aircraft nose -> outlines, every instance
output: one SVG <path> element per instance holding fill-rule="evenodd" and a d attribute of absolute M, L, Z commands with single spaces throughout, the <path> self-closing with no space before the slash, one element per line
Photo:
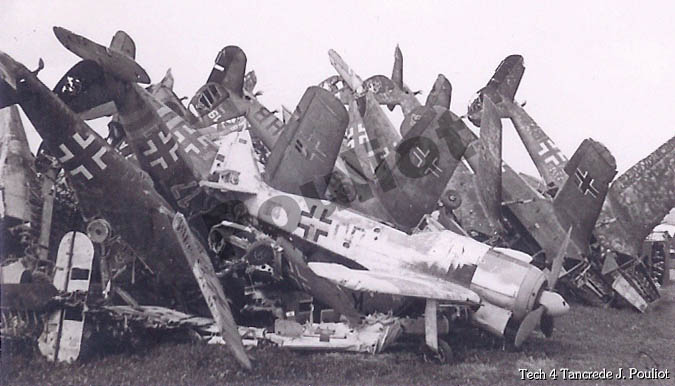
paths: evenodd
<path fill-rule="evenodd" d="M 547 314 L 554 317 L 566 314 L 569 310 L 569 305 L 561 295 L 555 292 L 545 290 L 541 295 L 540 300 L 540 304 L 546 308 Z"/>

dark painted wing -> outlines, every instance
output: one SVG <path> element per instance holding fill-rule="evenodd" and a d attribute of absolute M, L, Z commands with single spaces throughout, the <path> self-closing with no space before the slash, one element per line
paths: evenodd
<path fill-rule="evenodd" d="M 595 229 L 595 234 L 604 247 L 632 256 L 639 256 L 640 249 L 644 239 L 661 221 L 675 205 L 675 137 L 673 137 L 648 156 L 632 167 L 613 182 L 610 188 Z"/>

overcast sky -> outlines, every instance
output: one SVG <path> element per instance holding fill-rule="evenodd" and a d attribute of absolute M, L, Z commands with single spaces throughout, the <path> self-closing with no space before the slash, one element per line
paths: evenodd
<path fill-rule="evenodd" d="M 675 134 L 673 119 L 675 50 L 673 46 L 675 5 L 671 2 L 585 1 L 546 2 L 490 1 L 228 1 L 113 1 L 49 1 L 3 0 L 0 16 L 0 49 L 32 69 L 42 56 L 47 66 L 38 76 L 51 88 L 78 59 L 57 42 L 51 27 L 62 26 L 107 46 L 116 30 L 125 30 L 136 41 L 138 61 L 156 83 L 171 66 L 177 95 L 191 97 L 208 76 L 217 52 L 226 45 L 237 44 L 247 53 L 249 69 L 256 69 L 259 90 L 265 91 L 260 100 L 272 110 L 283 104 L 293 109 L 306 88 L 335 73 L 326 56 L 329 48 L 335 49 L 364 78 L 376 74 L 390 75 L 395 44 L 400 44 L 404 57 L 404 81 L 410 88 L 424 92 L 419 99 L 423 102 L 438 72 L 446 75 L 453 85 L 452 111 L 464 115 L 469 99 L 486 83 L 503 57 L 516 53 L 524 56 L 526 69 L 516 100 L 527 101 L 526 110 L 569 157 L 584 138 L 591 137 L 604 143 L 615 156 L 621 173 Z M 504 157 L 515 169 L 536 173 L 512 126 L 504 122 Z M 30 125 L 26 125 L 33 148 L 40 140 Z"/>

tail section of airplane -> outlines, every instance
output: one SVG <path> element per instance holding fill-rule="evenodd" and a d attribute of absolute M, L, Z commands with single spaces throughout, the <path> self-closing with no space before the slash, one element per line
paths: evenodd
<path fill-rule="evenodd" d="M 450 108 L 452 92 L 452 85 L 443 74 L 439 74 L 429 94 L 425 103 L 425 106 L 433 107 L 434 106 L 439 106 L 445 109 L 449 110 Z"/>
<path fill-rule="evenodd" d="M 307 89 L 296 109 L 294 114 L 298 119 L 291 119 L 276 142 L 268 159 L 265 172 L 266 181 L 270 186 L 288 193 L 298 194 L 315 198 L 323 197 L 327 188 L 329 177 L 334 167 L 349 119 L 348 113 L 340 101 L 329 92 L 319 87 L 314 86 Z"/>
<path fill-rule="evenodd" d="M 494 90 L 507 101 L 513 101 L 517 90 L 521 81 L 524 71 L 524 61 L 522 55 L 510 55 L 501 62 L 494 74 L 487 84 L 486 89 Z M 497 105 L 501 100 L 496 99 L 492 101 Z"/>
<path fill-rule="evenodd" d="M 474 101 L 470 103 L 468 111 L 468 119 L 477 126 L 480 126 L 481 112 L 483 95 L 489 95 L 495 105 L 499 106 L 503 101 L 508 103 L 514 101 L 515 94 L 518 88 L 524 72 L 523 57 L 519 55 L 510 55 L 502 61 L 496 69 L 494 74 L 485 87 L 478 91 L 478 95 Z"/>
<path fill-rule="evenodd" d="M 104 76 L 104 72 L 100 65 L 91 60 L 82 60 L 74 66 L 62 77 L 53 90 L 73 111 L 89 119 L 93 119 L 108 115 L 113 115 L 116 111 L 113 101 L 114 96 L 111 89 L 108 85 Z"/>
<path fill-rule="evenodd" d="M 150 79 L 146 71 L 129 56 L 125 53 L 111 48 L 102 46 L 86 38 L 61 27 L 54 27 L 53 30 L 58 40 L 69 50 L 81 58 L 87 60 L 93 60 L 119 79 L 129 82 L 149 84 Z"/>
<path fill-rule="evenodd" d="M 661 221 L 675 205 L 675 137 L 674 136 L 648 156 L 636 164 L 614 181 L 611 186 L 595 228 L 595 236 L 604 247 L 631 256 L 639 256 L 642 243 L 646 237 Z"/>
<path fill-rule="evenodd" d="M 243 50 L 237 46 L 226 46 L 217 55 L 214 66 L 211 73 L 208 78 L 207 83 L 215 83 L 224 85 L 226 89 L 237 94 L 239 96 L 243 96 L 247 58 Z"/>
<path fill-rule="evenodd" d="M 604 145 L 591 139 L 585 139 L 567 164 L 565 170 L 569 177 L 556 196 L 553 201 L 553 207 L 562 226 L 566 229 L 572 228 L 571 238 L 576 244 L 587 248 L 591 240 L 591 235 L 609 188 L 609 184 L 616 174 L 616 162 L 614 158 Z"/>
<path fill-rule="evenodd" d="M 133 40 L 126 32 L 122 31 L 117 31 L 113 37 L 109 46 L 110 48 L 122 53 L 135 60 L 136 49 L 135 44 Z"/>
<path fill-rule="evenodd" d="M 489 96 L 496 105 L 502 117 L 510 118 L 524 145 L 546 185 L 547 189 L 553 192 L 561 187 L 567 178 L 564 168 L 567 160 L 558 147 L 527 113 L 523 108 L 514 101 L 514 96 L 524 73 L 523 58 L 518 55 L 511 55 L 502 61 L 496 70 L 493 76 L 485 87 L 479 91 L 479 96 L 470 106 L 468 115 L 470 120 L 475 124 L 480 124 L 480 112 L 483 107 L 485 97 Z"/>
<path fill-rule="evenodd" d="M 502 188 L 502 183 L 501 179 L 502 173 L 502 130 L 501 121 L 497 113 L 496 108 L 489 97 L 484 98 L 483 116 L 481 121 L 480 136 L 479 141 L 481 149 L 479 156 L 479 167 L 476 171 L 476 186 L 487 214 L 487 218 L 491 219 L 492 226 L 497 229 L 501 229 L 500 222 L 501 216 Z"/>
<path fill-rule="evenodd" d="M 201 140 L 198 133 L 171 109 L 155 99 L 149 92 L 137 85 L 138 77 L 129 75 L 145 71 L 132 59 L 121 53 L 105 47 L 69 31 L 56 27 L 55 32 L 60 41 L 70 50 L 86 60 L 93 60 L 106 75 L 91 83 L 99 89 L 105 87 L 116 106 L 122 126 L 126 134 L 127 143 L 132 147 L 141 166 L 152 178 L 159 193 L 177 210 L 185 213 L 188 217 L 211 209 L 216 203 L 199 188 L 198 182 L 205 178 L 218 149 L 210 142 Z M 60 81 L 59 85 L 73 80 L 67 75 Z M 68 93 L 62 89 L 57 89 L 57 95 L 62 96 Z M 81 91 L 75 99 L 80 100 L 86 99 Z"/>
<path fill-rule="evenodd" d="M 395 49 L 394 58 L 394 62 L 391 79 L 394 84 L 400 89 L 402 90 L 404 89 L 403 80 L 403 57 L 402 52 L 398 44 Z"/>
<path fill-rule="evenodd" d="M 398 145 L 395 153 L 389 155 L 376 169 L 377 185 L 376 195 L 400 227 L 411 229 L 415 228 L 423 216 L 434 211 L 467 146 L 462 143 L 457 132 L 461 121 L 453 118 L 450 112 L 441 108 L 423 107 L 422 115 Z"/>

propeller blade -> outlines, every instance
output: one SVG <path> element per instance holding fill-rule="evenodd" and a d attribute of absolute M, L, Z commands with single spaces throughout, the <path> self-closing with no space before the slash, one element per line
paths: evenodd
<path fill-rule="evenodd" d="M 560 274 L 565 256 L 570 240 L 572 228 L 570 227 L 568 231 L 564 241 L 557 255 L 553 261 L 552 264 L 548 279 L 548 287 L 551 291 L 554 288 L 557 281 L 560 276 Z"/>
<path fill-rule="evenodd" d="M 514 342 L 515 347 L 519 348 L 527 338 L 535 329 L 539 323 L 545 310 L 545 307 L 539 307 L 527 314 L 520 324 L 520 325 L 516 334 Z"/>

